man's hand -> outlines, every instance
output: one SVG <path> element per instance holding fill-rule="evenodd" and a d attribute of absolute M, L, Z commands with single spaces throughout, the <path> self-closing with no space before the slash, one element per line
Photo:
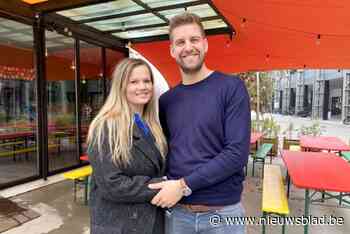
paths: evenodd
<path fill-rule="evenodd" d="M 165 208 L 165 207 L 169 208 L 175 205 L 182 197 L 183 196 L 182 187 L 180 180 L 169 180 L 167 181 L 162 182 L 158 183 L 150 184 L 147 186 L 152 189 L 161 189 L 156 196 L 152 199 L 151 204 Z"/>

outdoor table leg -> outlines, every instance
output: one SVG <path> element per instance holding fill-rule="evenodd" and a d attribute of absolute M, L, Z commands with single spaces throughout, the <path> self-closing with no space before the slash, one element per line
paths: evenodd
<path fill-rule="evenodd" d="M 263 222 L 262 233 L 263 234 L 267 233 L 266 232 L 266 229 L 265 222 Z M 263 212 L 263 217 L 266 221 L 266 212 Z"/>
<path fill-rule="evenodd" d="M 307 189 L 305 189 L 305 208 L 304 213 L 306 219 L 309 215 L 310 203 L 309 190 Z M 304 224 L 304 234 L 308 234 L 308 224 L 307 222 L 305 226 Z"/>
<path fill-rule="evenodd" d="M 56 144 L 58 144 L 57 148 L 58 150 L 58 156 L 60 153 L 60 144 L 61 140 L 59 135 L 60 134 L 56 135 Z"/>
<path fill-rule="evenodd" d="M 284 224 L 283 222 L 282 229 L 282 234 L 285 234 L 286 232 L 285 222 Z M 285 221 L 285 217 L 287 216 L 283 215 L 282 216 L 284 223 Z"/>
<path fill-rule="evenodd" d="M 322 194 L 322 202 L 324 202 L 325 196 L 325 191 L 323 189 Z"/>
<path fill-rule="evenodd" d="M 289 198 L 290 192 L 290 177 L 288 171 L 287 172 L 286 176 L 287 184 L 287 198 Z"/>
<path fill-rule="evenodd" d="M 29 148 L 28 147 L 28 138 L 26 137 L 24 138 L 25 144 L 25 149 Z M 26 152 L 25 155 L 26 160 L 28 161 L 28 152 Z"/>
<path fill-rule="evenodd" d="M 88 180 L 87 191 L 87 201 L 91 200 L 90 199 L 90 195 L 91 185 L 91 176 L 88 176 Z"/>
<path fill-rule="evenodd" d="M 17 145 L 13 145 L 13 161 L 15 162 L 16 160 L 16 154 L 14 152 L 15 152 L 17 147 L 15 146 Z"/>
<path fill-rule="evenodd" d="M 85 179 L 84 184 L 85 182 L 84 196 L 85 194 L 84 198 L 85 200 L 84 199 L 84 204 L 87 205 L 88 203 L 89 186 L 89 181 L 90 181 L 89 177 L 91 176 L 87 176 Z"/>

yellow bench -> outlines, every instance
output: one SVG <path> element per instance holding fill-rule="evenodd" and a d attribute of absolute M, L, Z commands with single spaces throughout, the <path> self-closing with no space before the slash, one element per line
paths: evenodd
<path fill-rule="evenodd" d="M 64 178 L 69 179 L 74 181 L 74 201 L 76 201 L 76 197 L 77 187 L 78 184 L 83 183 L 84 185 L 84 202 L 86 205 L 88 200 L 89 182 L 89 177 L 92 173 L 92 168 L 89 164 L 89 166 L 86 166 L 76 169 L 63 173 Z"/>
<path fill-rule="evenodd" d="M 280 166 L 276 165 L 269 164 L 264 166 L 263 188 L 262 199 L 262 205 L 263 217 L 266 217 L 268 215 L 276 215 L 284 217 L 289 214 L 288 202 L 284 187 L 283 180 L 281 173 Z M 282 233 L 285 233 L 285 225 L 282 225 Z M 263 223 L 263 234 L 265 233 L 265 223 Z"/>
<path fill-rule="evenodd" d="M 5 142 L 0 144 L 0 147 L 13 146 L 20 145 L 24 145 L 25 143 L 25 141 L 11 141 L 9 142 Z"/>
<path fill-rule="evenodd" d="M 63 173 L 64 178 L 73 180 L 77 179 L 84 178 L 91 175 L 92 171 L 92 167 L 89 165 L 90 166 L 86 166 L 76 169 Z"/>
<path fill-rule="evenodd" d="M 11 151 L 4 151 L 0 152 L 0 157 L 13 156 L 13 160 L 16 161 L 16 155 L 24 154 L 26 155 L 26 159 L 28 160 L 28 156 L 27 153 L 29 153 L 37 151 L 37 147 L 34 145 L 27 148 L 21 148 Z M 48 149 L 50 149 L 60 147 L 56 144 L 50 144 L 49 146 L 48 144 Z"/>
<path fill-rule="evenodd" d="M 298 145 L 290 145 L 289 148 L 290 151 L 301 151 L 301 147 Z"/>

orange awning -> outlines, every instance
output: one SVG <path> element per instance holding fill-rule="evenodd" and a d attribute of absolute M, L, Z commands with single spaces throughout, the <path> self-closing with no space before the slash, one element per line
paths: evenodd
<path fill-rule="evenodd" d="M 237 31 L 231 43 L 228 35 L 209 36 L 209 51 L 207 57 L 207 65 L 212 69 L 219 70 L 230 73 L 247 71 L 303 68 L 341 69 L 350 68 L 350 22 L 349 18 L 350 6 L 350 1 L 343 0 L 331 1 L 312 0 L 308 1 L 284 0 L 239 0 L 235 1 L 229 0 L 213 0 L 215 5 Z M 153 63 L 166 78 L 172 87 L 180 81 L 180 75 L 177 67 L 169 52 L 169 41 L 136 44 L 132 46 Z"/>

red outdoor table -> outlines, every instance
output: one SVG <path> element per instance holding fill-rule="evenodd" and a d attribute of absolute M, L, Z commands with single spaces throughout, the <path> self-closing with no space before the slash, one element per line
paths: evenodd
<path fill-rule="evenodd" d="M 34 136 L 34 132 L 32 131 L 20 131 L 22 132 L 18 132 L 2 133 L 0 135 L 0 140 L 7 140 L 21 138 L 25 138 Z"/>
<path fill-rule="evenodd" d="M 85 161 L 90 161 L 88 159 L 88 155 L 82 155 L 81 157 L 80 155 L 80 160 Z"/>
<path fill-rule="evenodd" d="M 308 152 L 288 151 L 286 150 L 281 154 L 288 171 L 288 174 L 294 185 L 305 190 L 305 208 L 304 213 L 306 218 L 309 214 L 309 207 L 312 202 L 317 202 L 329 199 L 339 199 L 339 201 L 348 204 L 350 204 L 349 200 L 343 200 L 343 197 L 350 197 L 350 164 L 341 158 L 332 153 L 314 152 Z M 326 197 L 322 197 L 321 199 L 314 199 L 314 195 L 318 192 L 323 192 Z M 341 192 L 341 195 L 335 195 L 324 191 L 337 192 Z M 307 224 L 304 228 L 304 234 L 308 233 L 308 227 Z M 314 193 L 310 195 L 310 190 L 314 190 Z"/>
<path fill-rule="evenodd" d="M 302 148 L 306 149 L 307 152 L 311 149 L 323 150 L 332 151 L 339 151 L 337 152 L 346 151 L 350 151 L 350 147 L 337 137 L 319 136 L 301 136 L 300 139 L 300 144 Z"/>

